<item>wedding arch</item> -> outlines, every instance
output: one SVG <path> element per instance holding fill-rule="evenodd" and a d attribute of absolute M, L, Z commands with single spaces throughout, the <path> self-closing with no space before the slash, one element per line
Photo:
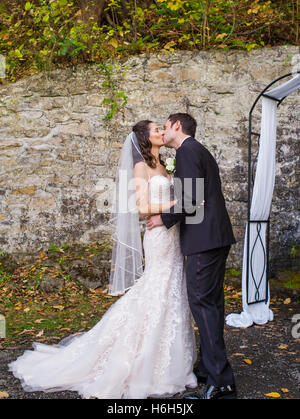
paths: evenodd
<path fill-rule="evenodd" d="M 269 308 L 270 297 L 269 286 L 269 257 L 270 223 L 270 211 L 275 179 L 275 165 L 277 118 L 277 109 L 284 99 L 293 92 L 300 88 L 300 70 L 280 77 L 268 84 L 255 100 L 249 114 L 248 172 L 248 213 L 245 231 L 244 244 L 242 278 L 242 295 L 243 311 L 239 314 L 229 314 L 226 318 L 226 323 L 231 326 L 238 327 L 250 327 L 253 323 L 263 324 L 273 320 L 273 313 Z M 261 124 L 260 134 L 253 131 L 253 113 L 261 97 L 262 99 Z M 276 83 L 293 75 L 293 78 L 275 88 L 269 89 Z M 252 155 L 254 138 L 258 143 L 258 151 L 254 159 Z"/>

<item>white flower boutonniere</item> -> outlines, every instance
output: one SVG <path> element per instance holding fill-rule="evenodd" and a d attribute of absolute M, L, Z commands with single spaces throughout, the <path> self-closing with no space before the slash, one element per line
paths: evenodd
<path fill-rule="evenodd" d="M 169 159 L 166 159 L 166 172 L 169 174 L 173 173 L 175 168 L 176 163 L 176 159 L 171 158 L 167 158 Z"/>

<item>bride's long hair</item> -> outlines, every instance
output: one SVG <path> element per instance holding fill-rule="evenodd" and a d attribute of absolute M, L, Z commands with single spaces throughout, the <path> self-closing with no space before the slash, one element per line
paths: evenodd
<path fill-rule="evenodd" d="M 146 120 L 142 120 L 137 123 L 133 126 L 132 130 L 136 135 L 140 149 L 145 161 L 149 167 L 156 169 L 156 160 L 151 152 L 152 146 L 150 139 L 150 124 L 154 121 Z M 137 156 L 133 155 L 134 164 L 141 160 L 137 154 Z M 159 155 L 159 161 L 164 167 L 165 165 L 160 153 Z"/>

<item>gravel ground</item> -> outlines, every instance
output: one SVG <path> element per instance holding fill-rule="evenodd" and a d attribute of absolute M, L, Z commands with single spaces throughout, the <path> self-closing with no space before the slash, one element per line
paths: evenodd
<path fill-rule="evenodd" d="M 272 305 L 274 312 L 274 321 L 262 326 L 255 326 L 245 329 L 241 329 L 225 326 L 225 337 L 228 356 L 234 371 L 238 392 L 238 399 L 267 399 L 272 397 L 265 395 L 271 393 L 278 393 L 281 399 L 300 399 L 300 361 L 299 344 L 300 340 L 292 336 L 292 328 L 296 325 L 292 321 L 293 315 L 300 313 L 299 305 L 286 305 L 282 304 Z M 51 393 L 35 392 L 24 392 L 20 383 L 8 370 L 7 364 L 22 354 L 25 349 L 30 349 L 32 341 L 25 345 L 16 347 L 5 347 L 0 353 L 0 392 L 7 392 L 11 399 L 81 399 L 77 393 L 68 391 Z M 182 395 L 178 395 L 173 397 L 178 399 Z"/>

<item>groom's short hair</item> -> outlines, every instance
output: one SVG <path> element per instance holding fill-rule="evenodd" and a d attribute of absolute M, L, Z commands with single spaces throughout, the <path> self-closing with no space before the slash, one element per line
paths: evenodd
<path fill-rule="evenodd" d="M 171 127 L 176 121 L 180 121 L 182 128 L 183 133 L 189 135 L 193 137 L 195 137 L 196 130 L 197 124 L 196 120 L 190 115 L 186 113 L 174 113 L 176 114 L 171 114 L 168 118 L 171 122 Z"/>

